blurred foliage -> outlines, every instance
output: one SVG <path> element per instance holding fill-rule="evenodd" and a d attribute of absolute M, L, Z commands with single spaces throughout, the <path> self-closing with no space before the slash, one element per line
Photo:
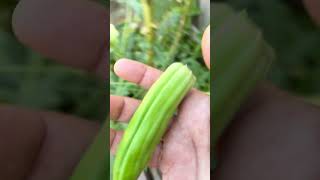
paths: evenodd
<path fill-rule="evenodd" d="M 17 0 L 1 0 L 0 3 L 0 103 L 14 104 L 34 108 L 64 112 L 80 116 L 84 118 L 93 119 L 104 120 L 106 115 L 106 91 L 106 86 L 103 82 L 92 75 L 69 68 L 55 63 L 33 52 L 19 43 L 12 32 L 11 27 L 11 16 L 17 3 Z"/>
<path fill-rule="evenodd" d="M 249 15 L 264 31 L 266 38 L 275 49 L 277 56 L 277 60 L 272 67 L 269 78 L 277 85 L 283 88 L 302 95 L 320 94 L 320 53 L 319 49 L 320 45 L 320 30 L 311 19 L 305 9 L 304 9 L 301 1 L 289 0 L 223 0 L 226 1 L 238 9 L 247 9 Z"/>
<path fill-rule="evenodd" d="M 152 12 L 152 22 L 149 24 L 145 21 L 147 16 L 143 10 L 143 7 L 139 0 L 133 0 L 129 1 L 123 0 L 114 1 L 119 4 L 122 9 L 126 9 L 126 14 L 122 22 L 117 22 L 117 28 L 120 32 L 119 41 L 111 46 L 111 66 L 110 75 L 111 87 L 110 91 L 113 94 L 128 96 L 138 98 L 142 97 L 145 91 L 133 84 L 124 81 L 118 78 L 114 73 L 112 69 L 113 65 L 118 59 L 123 57 L 136 60 L 153 66 L 159 69 L 163 70 L 169 65 L 175 61 L 183 62 L 189 66 L 192 70 L 197 78 L 197 88 L 205 91 L 209 91 L 210 78 L 208 69 L 205 67 L 201 53 L 201 42 L 202 32 L 191 23 L 194 16 L 199 15 L 200 11 L 195 0 L 181 0 L 149 1 Z"/>

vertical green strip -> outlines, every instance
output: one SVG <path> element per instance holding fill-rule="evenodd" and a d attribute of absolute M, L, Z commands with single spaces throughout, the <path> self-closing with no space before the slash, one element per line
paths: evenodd
<path fill-rule="evenodd" d="M 109 140 L 109 116 L 107 118 L 96 137 L 92 144 L 88 148 L 70 178 L 70 180 L 108 180 L 109 178 L 110 170 L 109 165 L 110 167 Z M 108 77 L 106 84 L 105 92 L 106 98 L 102 100 L 105 102 L 101 103 L 106 106 L 106 115 L 108 116 L 109 111 L 110 83 L 110 77 L 106 73 L 104 77 Z M 106 41 L 110 42 L 110 34 L 108 25 L 111 23 L 106 23 L 106 29 L 107 37 Z M 104 7 L 110 7 L 110 0 L 100 0 Z M 109 56 L 102 60 L 108 61 L 106 68 L 109 69 Z M 106 18 L 110 19 L 110 14 L 109 12 Z"/>
<path fill-rule="evenodd" d="M 108 169 L 109 164 L 108 141 L 107 128 L 107 123 L 105 123 L 101 129 L 98 135 L 93 143 L 89 148 L 83 157 L 79 164 L 75 170 L 73 175 L 70 180 L 105 180 L 109 179 L 109 167 Z"/>

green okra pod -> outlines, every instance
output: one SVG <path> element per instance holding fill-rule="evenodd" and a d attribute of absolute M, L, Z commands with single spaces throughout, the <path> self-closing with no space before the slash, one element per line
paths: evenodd
<path fill-rule="evenodd" d="M 192 87 L 195 81 L 195 78 L 190 70 L 184 65 L 180 63 L 173 63 L 160 77 L 150 89 L 145 96 L 137 110 L 133 116 L 129 124 L 119 145 L 114 164 L 113 171 L 113 180 L 136 180 L 148 163 L 151 158 L 153 153 L 165 132 L 170 120 L 176 111 L 178 106 L 188 92 Z"/>
<path fill-rule="evenodd" d="M 225 4 L 217 3 L 213 3 L 213 6 L 211 10 L 214 13 L 212 17 L 214 26 L 212 32 L 213 49 L 212 90 L 213 90 L 211 102 L 213 122 L 212 125 L 212 139 L 211 143 L 214 147 L 224 130 L 249 94 L 255 87 L 259 80 L 263 79 L 274 57 L 273 51 L 264 39 L 261 31 L 248 17 L 245 11 L 237 12 Z"/>

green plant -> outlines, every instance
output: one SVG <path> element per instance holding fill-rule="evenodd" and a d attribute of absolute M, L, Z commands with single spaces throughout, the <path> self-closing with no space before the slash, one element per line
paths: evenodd
<path fill-rule="evenodd" d="M 200 13 L 196 0 L 191 0 L 171 1 L 167 0 L 163 1 L 147 1 L 133 0 L 129 1 L 119 0 L 114 0 L 121 8 L 126 10 L 123 19 L 120 21 L 112 22 L 119 32 L 118 41 L 110 47 L 110 93 L 113 94 L 138 98 L 142 98 L 145 92 L 144 90 L 133 84 L 124 81 L 117 77 L 112 70 L 114 64 L 118 59 L 123 57 L 136 60 L 150 65 L 158 69 L 163 70 L 174 62 L 181 62 L 188 65 L 196 77 L 197 81 L 195 87 L 204 91 L 209 91 L 210 83 L 210 74 L 203 61 L 201 53 L 201 38 L 203 32 L 192 23 L 192 19 L 196 18 Z M 110 12 L 113 14 L 117 12 Z"/>
<path fill-rule="evenodd" d="M 194 84 L 195 78 L 190 70 L 184 65 L 180 63 L 174 63 L 167 68 L 167 69 L 150 89 L 145 96 L 137 110 L 130 121 L 128 128 L 126 129 L 117 151 L 113 169 L 113 180 L 136 180 L 147 164 L 165 132 L 167 127 L 179 104 Z"/>

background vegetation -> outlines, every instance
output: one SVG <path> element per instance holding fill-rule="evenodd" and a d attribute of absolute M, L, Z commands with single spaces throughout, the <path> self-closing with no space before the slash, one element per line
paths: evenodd
<path fill-rule="evenodd" d="M 116 77 L 112 70 L 113 64 L 120 58 L 124 57 L 140 61 L 163 70 L 170 64 L 176 61 L 183 62 L 191 68 L 197 77 L 197 87 L 205 91 L 209 91 L 209 72 L 203 62 L 201 52 L 201 39 L 203 31 L 191 23 L 193 18 L 200 13 L 197 2 L 193 0 L 171 1 L 149 1 L 152 2 L 146 6 L 150 7 L 152 12 L 149 14 L 144 12 L 143 5 L 146 5 L 137 0 L 126 1 L 122 0 L 117 0 L 116 3 L 121 7 L 119 12 L 110 12 L 121 14 L 117 17 L 121 17 L 122 10 L 125 9 L 123 16 L 116 22 L 120 35 L 117 42 L 111 46 L 110 64 L 111 68 L 110 72 L 111 92 L 113 94 L 129 96 L 139 98 L 143 95 L 144 91 L 135 85 L 122 81 Z M 151 18 L 150 22 L 147 21 Z"/>

